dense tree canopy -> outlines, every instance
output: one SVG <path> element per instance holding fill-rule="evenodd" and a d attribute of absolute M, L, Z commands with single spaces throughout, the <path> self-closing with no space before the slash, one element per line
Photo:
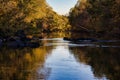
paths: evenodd
<path fill-rule="evenodd" d="M 68 29 L 70 26 L 69 27 L 68 22 L 67 18 L 59 15 L 55 13 L 52 9 L 46 2 L 46 0 L 1 0 L 0 3 L 0 31 L 1 31 L 0 35 L 4 35 L 4 36 L 9 34 L 10 35 L 11 35 L 16 31 L 20 29 L 28 30 L 26 31 L 29 32 L 33 32 L 33 30 L 35 30 L 34 32 L 38 32 L 38 31 L 40 32 L 44 30 L 51 31 L 49 30 L 59 29 L 63 29 L 67 27 L 64 27 L 68 25 Z"/>
<path fill-rule="evenodd" d="M 76 30 L 80 29 L 81 31 L 81 29 L 84 30 L 84 29 L 92 31 L 101 32 L 101 31 L 104 32 L 110 33 L 108 32 L 115 33 L 119 33 L 120 27 L 120 23 L 119 25 L 120 19 L 120 0 L 78 0 L 78 1 L 74 8 L 71 9 L 69 18 L 70 18 L 71 25 L 75 26 L 72 28 Z"/>
<path fill-rule="evenodd" d="M 36 33 L 44 31 L 46 32 L 55 31 L 61 30 L 60 31 L 72 30 L 76 30 L 80 31 L 80 30 L 84 31 L 85 30 L 94 32 L 111 33 L 120 34 L 119 32 L 120 28 L 119 21 L 120 23 L 120 0 L 78 0 L 77 5 L 76 3 L 75 7 L 70 10 L 69 17 L 69 21 L 68 21 L 68 18 L 65 16 L 58 15 L 57 13 L 53 11 L 51 7 L 46 3 L 46 0 L 1 0 L 0 3 L 0 36 L 13 35 L 17 30 L 22 29 L 26 31 L 28 33 Z M 68 24 L 70 20 L 70 24 L 71 22 L 72 27 Z"/>

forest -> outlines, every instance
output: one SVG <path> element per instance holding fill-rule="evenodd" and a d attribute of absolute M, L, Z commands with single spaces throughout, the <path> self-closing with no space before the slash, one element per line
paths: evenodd
<path fill-rule="evenodd" d="M 64 29 L 65 30 L 69 29 L 70 27 L 67 17 L 59 15 L 55 12 L 52 9 L 46 2 L 45 0 L 1 0 L 0 3 L 0 36 L 9 36 L 14 35 L 14 33 L 18 30 L 23 30 L 28 34 L 32 34 L 39 33 L 44 31 L 46 32 L 62 30 Z"/>
<path fill-rule="evenodd" d="M 120 24 L 119 26 L 120 18 L 120 0 L 78 0 L 76 5 L 70 10 L 69 15 L 70 16 L 59 15 L 54 11 L 46 1 L 47 0 L 1 0 L 0 3 L 0 36 L 2 36 L 2 37 L 14 35 L 15 32 L 19 30 L 23 30 L 27 33 L 25 34 L 34 34 L 44 32 L 63 31 L 67 31 L 88 32 L 98 34 L 107 34 L 115 36 L 113 37 L 118 37 L 120 34 Z"/>
<path fill-rule="evenodd" d="M 119 80 L 120 78 L 120 0 L 78 0 L 75 6 L 69 10 L 68 15 L 60 15 L 48 4 L 46 0 L 0 0 L 0 80 Z"/>
<path fill-rule="evenodd" d="M 118 37 L 120 34 L 120 23 L 119 25 L 120 19 L 120 0 L 78 0 L 78 1 L 74 8 L 71 9 L 69 15 L 69 20 L 72 26 L 75 26 L 71 29 L 76 31 L 76 30 L 80 31 L 83 30 L 89 32 L 91 32 L 99 34 L 109 34 L 110 36 L 113 35 L 114 37 Z"/>

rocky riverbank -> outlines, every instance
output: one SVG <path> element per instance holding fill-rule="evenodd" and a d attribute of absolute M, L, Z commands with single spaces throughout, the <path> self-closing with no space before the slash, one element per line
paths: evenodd
<path fill-rule="evenodd" d="M 0 47 L 5 46 L 9 48 L 19 48 L 28 47 L 35 48 L 40 46 L 39 38 L 40 39 L 43 37 L 27 37 L 27 36 L 24 32 L 23 30 L 20 30 L 16 32 L 15 35 L 15 36 L 1 37 L 0 38 Z"/>

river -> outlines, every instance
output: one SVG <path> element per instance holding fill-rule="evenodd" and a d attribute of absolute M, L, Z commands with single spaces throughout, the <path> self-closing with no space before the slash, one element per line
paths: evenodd
<path fill-rule="evenodd" d="M 15 49 L 1 48 L 0 51 L 0 80 L 119 80 L 120 78 L 120 55 L 119 48 L 120 50 L 120 45 L 118 45 L 118 42 L 100 43 L 75 43 L 68 41 L 63 40 L 63 37 L 66 35 L 56 36 L 54 34 L 54 37 L 48 37 L 48 36 L 40 40 L 40 43 L 43 45 L 38 48 L 29 48 Z"/>

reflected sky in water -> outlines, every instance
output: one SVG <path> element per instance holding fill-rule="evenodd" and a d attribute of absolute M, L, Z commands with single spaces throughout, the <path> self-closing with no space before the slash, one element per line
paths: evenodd
<path fill-rule="evenodd" d="M 39 73 L 42 73 L 42 71 L 45 76 L 46 76 L 46 73 L 43 72 L 49 71 L 47 72 L 49 72 L 47 79 L 48 80 L 96 80 L 97 78 L 98 77 L 94 77 L 94 75 L 92 71 L 91 66 L 85 64 L 77 61 L 74 56 L 72 52 L 70 51 L 68 46 L 66 46 L 70 43 L 63 41 L 63 40 L 58 38 L 58 41 L 54 41 L 53 43 L 48 42 L 47 44 L 46 42 L 46 46 L 56 46 L 51 52 L 49 56 L 47 58 L 45 62 L 44 67 L 41 71 L 41 69 L 39 69 Z M 100 80 L 106 80 L 106 79 L 104 76 L 99 79 Z M 54 43 L 55 42 L 57 43 Z M 49 70 L 46 70 L 47 69 Z"/>
<path fill-rule="evenodd" d="M 119 51 L 119 47 L 111 47 L 114 46 L 119 46 L 119 44 L 117 43 L 78 43 L 73 43 L 69 41 L 65 41 L 61 38 L 44 38 L 46 39 L 41 39 L 40 41 L 43 45 L 38 48 L 33 48 L 35 49 L 29 48 L 17 49 L 13 49 L 1 48 L 0 53 L 0 80 L 118 80 L 120 76 L 120 60 L 119 55 L 120 57 Z M 97 47 L 100 45 L 106 45 L 109 47 L 101 47 L 103 46 Z"/>

